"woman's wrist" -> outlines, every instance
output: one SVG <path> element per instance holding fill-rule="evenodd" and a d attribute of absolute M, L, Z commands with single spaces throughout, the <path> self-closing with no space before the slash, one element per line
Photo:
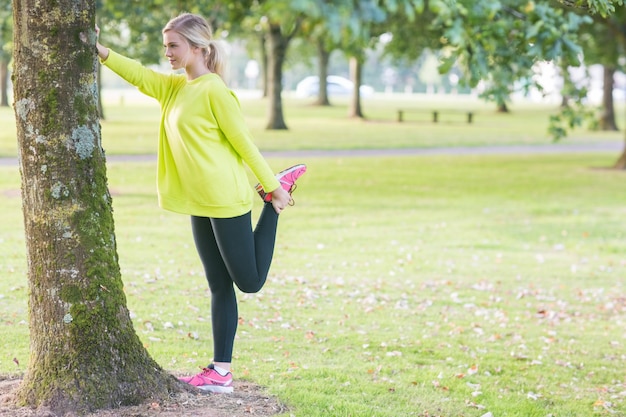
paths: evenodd
<path fill-rule="evenodd" d="M 109 49 L 105 47 L 98 43 L 97 42 L 96 46 L 100 60 L 103 62 L 108 58 L 109 54 Z"/>

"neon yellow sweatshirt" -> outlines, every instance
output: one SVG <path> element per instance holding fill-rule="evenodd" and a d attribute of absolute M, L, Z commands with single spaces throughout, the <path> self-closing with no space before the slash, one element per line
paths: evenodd
<path fill-rule="evenodd" d="M 254 143 L 243 117 L 238 99 L 217 74 L 206 74 L 190 81 L 182 74 L 164 74 L 148 69 L 138 62 L 110 50 L 109 55 L 104 64 L 143 93 L 156 99 L 161 107 L 157 171 L 157 186 L 159 203 L 162 208 L 174 212 L 198 216 L 224 218 L 240 216 L 252 209 L 253 188 L 249 182 L 245 165 L 249 167 L 265 190 L 272 191 L 280 185 L 269 166 Z"/>

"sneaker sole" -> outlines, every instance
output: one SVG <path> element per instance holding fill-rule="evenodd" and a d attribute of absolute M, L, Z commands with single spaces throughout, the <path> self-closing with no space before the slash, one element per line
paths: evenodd
<path fill-rule="evenodd" d="M 282 171 L 277 174 L 277 176 L 281 176 L 280 175 L 284 176 L 294 171 L 296 171 L 302 169 L 303 171 L 301 175 L 305 173 L 307 168 L 305 164 L 297 164 Z"/>
<path fill-rule="evenodd" d="M 197 387 L 199 389 L 206 392 L 219 393 L 233 393 L 234 390 L 232 386 L 228 387 L 221 386 L 215 385 L 206 385 Z"/>
<path fill-rule="evenodd" d="M 297 164 L 282 171 L 275 175 L 278 176 L 284 176 L 290 173 L 299 169 L 303 169 L 303 171 L 298 178 L 306 172 L 307 168 L 306 164 Z M 272 198 L 271 193 L 266 193 L 264 197 L 262 197 L 263 201 L 267 203 L 271 202 Z M 286 182 L 279 180 L 281 188 Z M 288 191 L 290 195 L 293 190 L 293 188 Z M 260 194 L 260 191 L 257 189 L 256 191 Z M 295 185 L 295 180 L 292 186 Z M 257 188 L 259 185 L 257 183 Z"/>

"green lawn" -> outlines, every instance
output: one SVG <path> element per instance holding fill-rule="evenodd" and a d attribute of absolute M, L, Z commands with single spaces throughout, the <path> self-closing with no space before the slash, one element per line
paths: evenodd
<path fill-rule="evenodd" d="M 613 154 L 552 156 L 452 156 L 380 158 L 321 158 L 306 160 L 310 168 L 295 196 L 297 204 L 282 216 L 275 261 L 267 287 L 258 295 L 241 295 L 241 317 L 234 364 L 236 375 L 265 385 L 300 416 L 401 416 L 481 416 L 490 410 L 495 416 L 588 416 L 626 413 L 624 375 L 626 246 L 623 219 L 626 214 L 623 173 L 589 168 L 611 163 Z M 191 371 L 211 360 L 209 299 L 205 282 L 190 236 L 187 217 L 161 211 L 155 204 L 152 164 L 111 164 L 109 174 L 114 200 L 121 268 L 136 329 L 155 359 L 172 372 Z M 3 336 L 0 346 L 0 373 L 20 373 L 28 360 L 25 263 L 17 172 L 2 167 L 0 188 L 3 222 L 0 231 L 0 324 Z M 275 169 L 295 161 L 270 160 Z"/>
<path fill-rule="evenodd" d="M 495 113 L 495 105 L 466 96 L 437 96 L 433 97 L 397 95 L 389 96 L 379 94 L 372 98 L 365 98 L 362 105 L 367 120 L 352 120 L 347 118 L 347 107 L 345 99 L 332 99 L 334 106 L 324 108 L 311 105 L 312 100 L 296 99 L 288 96 L 283 100 L 285 119 L 289 129 L 285 131 L 265 130 L 267 101 L 261 99 L 241 98 L 242 108 L 259 146 L 263 150 L 332 149 L 354 149 L 456 146 L 503 145 L 518 144 L 546 144 L 552 142 L 547 133 L 548 115 L 556 113 L 558 109 L 552 105 L 521 103 L 512 105 L 510 114 Z M 158 130 L 158 106 L 148 99 L 138 101 L 109 98 L 105 103 L 105 119 L 102 123 L 103 143 L 108 155 L 123 154 L 143 154 L 156 152 L 156 137 Z M 0 108 L 0 156 L 15 156 L 16 146 L 13 111 L 8 108 Z M 594 132 L 581 128 L 570 134 L 565 143 L 623 142 L 623 135 L 618 132 Z M 474 123 L 467 125 L 464 114 L 441 114 L 441 123 L 433 125 L 431 111 L 444 109 L 469 110 L 474 112 Z M 398 108 L 419 110 L 419 113 L 407 113 L 404 124 L 396 122 Z M 617 110 L 620 117 L 624 111 L 620 105 Z"/>
<path fill-rule="evenodd" d="M 626 415 L 625 338 L 626 310 L 626 246 L 624 173 L 598 168 L 612 164 L 618 155 L 602 153 L 549 155 L 456 155 L 384 157 L 329 157 L 269 160 L 275 170 L 298 161 L 310 166 L 294 195 L 297 204 L 282 215 L 275 258 L 267 286 L 257 295 L 240 295 L 240 324 L 233 363 L 235 376 L 259 383 L 291 407 L 290 413 L 297 416 L 359 416 L 480 417 L 490 411 L 495 417 L 597 416 Z M 188 217 L 161 211 L 156 205 L 153 163 L 109 163 L 109 183 L 114 199 L 117 241 L 126 294 L 137 332 L 157 362 L 173 372 L 191 372 L 211 361 L 209 293 L 190 234 Z M 19 193 L 19 175 L 15 167 L 0 167 L 0 334 L 0 374 L 21 374 L 28 363 L 27 294 L 25 251 Z M 407 123 L 414 131 L 426 130 L 446 144 L 454 143 L 453 135 L 438 134 L 438 129 L 459 129 L 472 144 L 486 143 L 491 130 L 480 126 L 480 111 L 476 126 L 454 125 L 434 127 L 426 123 Z M 365 124 L 336 118 L 335 142 L 323 137 L 329 148 L 340 147 L 339 136 Z M 152 127 L 149 117 L 142 123 L 123 122 L 123 112 L 112 108 L 109 113 L 134 130 L 148 132 Z M 529 136 L 528 143 L 544 143 L 538 133 Z M 519 144 L 522 136 L 503 127 L 502 135 L 516 136 Z M 293 130 L 307 132 L 293 116 Z M 279 144 L 264 137 L 267 150 Z M 402 147 L 401 140 L 387 133 L 389 140 Z M 105 142 L 122 144 L 121 138 L 105 138 Z M 308 108 L 302 103 L 290 112 L 302 112 Z M 288 142 L 295 148 L 309 148 L 308 144 Z M 603 139 L 621 141 L 619 132 Z M 514 114 L 509 125 L 522 127 Z"/>

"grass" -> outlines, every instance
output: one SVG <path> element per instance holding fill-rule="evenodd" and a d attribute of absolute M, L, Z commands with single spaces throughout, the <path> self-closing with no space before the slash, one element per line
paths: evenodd
<path fill-rule="evenodd" d="M 295 196 L 297 204 L 282 216 L 271 279 L 259 295 L 240 295 L 240 324 L 235 350 L 235 375 L 265 385 L 299 416 L 482 416 L 490 411 L 495 416 L 540 417 L 626 415 L 626 392 L 624 347 L 626 252 L 624 173 L 596 168 L 612 164 L 616 154 L 591 153 L 552 155 L 453 155 L 356 158 L 323 157 L 306 159 L 309 169 Z M 114 198 L 117 242 L 126 293 L 136 330 L 155 359 L 171 372 L 191 372 L 211 359 L 209 292 L 190 235 L 188 218 L 156 208 L 153 163 L 109 163 L 109 182 Z M 0 166 L 0 253 L 0 374 L 20 374 L 28 361 L 27 297 L 26 266 L 17 169 Z M 275 170 L 300 160 L 270 159 Z M 338 119 L 339 132 L 347 132 L 356 123 Z M 489 131 L 478 126 L 462 128 L 479 136 Z M 454 138 L 442 134 L 440 141 L 454 143 Z"/>
<path fill-rule="evenodd" d="M 511 106 L 511 114 L 495 113 L 495 105 L 464 96 L 439 96 L 379 95 L 363 99 L 363 111 L 367 117 L 365 121 L 347 119 L 347 103 L 343 98 L 332 99 L 334 106 L 323 108 L 311 105 L 311 100 L 286 96 L 283 101 L 285 118 L 289 131 L 266 130 L 266 100 L 242 97 L 242 107 L 258 145 L 263 150 L 338 149 L 407 148 L 413 147 L 468 146 L 526 144 L 546 144 L 552 141 L 547 135 L 548 115 L 556 113 L 557 108 L 553 105 L 520 102 Z M 132 92 L 105 94 L 107 105 L 105 109 L 106 120 L 102 121 L 103 142 L 108 155 L 125 154 L 147 154 L 156 152 L 155 138 L 158 131 L 158 106 L 148 99 L 138 99 Z M 8 127 L 0 132 L 0 157 L 16 155 L 15 124 L 13 112 L 8 108 L 0 108 L 0 125 Z M 623 135 L 618 132 L 592 132 L 583 128 L 573 131 L 564 143 L 623 142 Z M 463 114 L 442 115 L 438 124 L 431 123 L 431 111 L 443 109 L 471 110 L 475 113 L 473 125 L 465 124 Z M 405 114 L 405 123 L 396 122 L 398 108 L 419 111 Z M 617 108 L 618 115 L 624 114 L 623 105 Z M 124 101 L 119 98 L 120 94 L 126 94 Z"/>

